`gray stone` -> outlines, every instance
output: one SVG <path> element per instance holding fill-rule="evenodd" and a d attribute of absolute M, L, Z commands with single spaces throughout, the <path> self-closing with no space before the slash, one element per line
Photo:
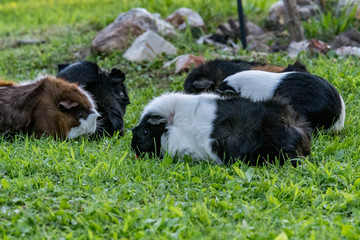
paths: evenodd
<path fill-rule="evenodd" d="M 360 57 L 360 48 L 358 47 L 342 46 L 344 47 L 341 47 L 335 50 L 335 53 L 341 56 L 346 56 L 351 55 Z"/>
<path fill-rule="evenodd" d="M 93 40 L 91 46 L 91 50 L 94 52 L 102 52 L 109 53 L 115 50 L 124 50 L 130 45 L 132 40 L 138 36 L 143 33 L 143 29 L 135 23 L 124 21 L 120 22 L 116 22 L 112 23 L 98 33 L 98 34 Z"/>
<path fill-rule="evenodd" d="M 247 35 L 261 35 L 266 33 L 261 27 L 252 22 L 248 21 L 246 23 L 246 27 L 248 31 Z"/>
<path fill-rule="evenodd" d="M 268 42 L 272 40 L 274 38 L 274 34 L 270 32 L 269 33 L 265 33 L 261 35 L 248 35 L 246 39 L 248 44 L 247 50 L 250 51 L 265 52 L 269 52 L 271 48 L 270 47 L 268 44 Z"/>
<path fill-rule="evenodd" d="M 179 29 L 182 30 L 186 28 L 186 20 L 190 27 L 194 27 L 201 28 L 205 29 L 205 25 L 203 20 L 199 14 L 188 8 L 183 7 L 178 9 L 173 13 L 166 18 L 166 21 L 170 23 Z"/>
<path fill-rule="evenodd" d="M 291 58 L 296 58 L 300 52 L 305 51 L 309 51 L 313 53 L 326 54 L 331 48 L 329 45 L 322 41 L 316 39 L 312 39 L 310 40 L 305 40 L 298 42 L 292 41 L 288 47 L 288 56 Z"/>
<path fill-rule="evenodd" d="M 161 19 L 159 14 L 152 14 L 145 9 L 143 8 L 133 8 L 133 9 L 125 13 L 120 14 L 116 19 L 115 22 L 131 22 L 135 24 L 137 24 L 144 30 L 150 30 L 166 35 L 175 35 L 176 33 L 173 26 L 170 24 Z"/>
<path fill-rule="evenodd" d="M 360 32 L 356 29 L 352 29 L 347 31 L 346 31 L 336 36 L 330 43 L 330 44 L 332 47 L 333 48 L 338 48 L 344 46 L 349 46 L 360 47 Z"/>
<path fill-rule="evenodd" d="M 140 62 L 146 60 L 152 61 L 156 56 L 162 53 L 170 54 L 176 54 L 176 48 L 170 43 L 165 40 L 153 31 L 148 30 L 137 38 L 133 43 L 131 47 L 124 53 L 123 57 L 131 61 Z"/>
<path fill-rule="evenodd" d="M 302 40 L 304 41 L 296 42 L 294 41 L 290 43 L 287 50 L 288 52 L 288 56 L 291 58 L 296 58 L 300 52 L 307 50 L 309 46 L 309 41 L 307 40 Z"/>
<path fill-rule="evenodd" d="M 195 56 L 191 54 L 184 54 L 186 55 L 181 55 L 170 61 L 163 64 L 163 68 L 167 68 L 171 66 L 174 62 L 175 64 L 175 73 L 188 69 L 192 66 L 194 66 L 196 67 L 200 65 L 206 61 L 206 60 L 204 57 L 200 56 Z"/>

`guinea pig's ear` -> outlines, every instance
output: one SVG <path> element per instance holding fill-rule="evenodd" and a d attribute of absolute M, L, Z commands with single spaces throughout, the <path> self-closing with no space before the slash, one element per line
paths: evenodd
<path fill-rule="evenodd" d="M 213 84 L 213 82 L 207 79 L 200 79 L 202 80 L 198 80 L 193 83 L 194 86 L 199 89 L 206 89 L 210 88 Z"/>
<path fill-rule="evenodd" d="M 60 72 L 69 66 L 71 64 L 58 64 L 58 74 Z"/>
<path fill-rule="evenodd" d="M 110 82 L 115 82 L 113 83 L 122 82 L 125 80 L 125 74 L 120 70 L 116 68 L 113 68 L 110 73 Z"/>
<path fill-rule="evenodd" d="M 71 108 L 79 106 L 79 103 L 77 102 L 73 102 L 66 100 L 64 101 L 60 101 L 59 106 L 58 104 L 59 109 L 63 112 L 71 109 Z"/>
<path fill-rule="evenodd" d="M 158 125 L 165 124 L 167 123 L 167 119 L 162 117 L 152 117 L 148 119 L 147 122 L 152 125 Z"/>
<path fill-rule="evenodd" d="M 234 88 L 233 88 L 229 86 L 224 82 L 217 88 L 219 89 L 216 89 L 216 92 L 220 94 L 227 94 L 236 95 L 237 93 Z"/>

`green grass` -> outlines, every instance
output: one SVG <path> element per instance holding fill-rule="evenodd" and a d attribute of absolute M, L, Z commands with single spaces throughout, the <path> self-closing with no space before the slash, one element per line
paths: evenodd
<path fill-rule="evenodd" d="M 249 167 L 240 163 L 229 166 L 218 166 L 205 163 L 195 164 L 190 162 L 176 163 L 170 158 L 162 159 L 135 159 L 130 147 L 131 131 L 127 132 L 124 138 L 115 137 L 92 141 L 82 138 L 71 141 L 57 141 L 51 138 L 35 139 L 20 135 L 12 142 L 0 138 L 0 239 L 278 239 L 360 239 L 360 130 L 359 113 L 360 105 L 359 58 L 336 58 L 330 53 L 324 56 L 302 54 L 300 60 L 308 66 L 309 71 L 325 78 L 335 85 L 346 101 L 347 115 L 344 130 L 336 136 L 320 131 L 313 138 L 311 155 L 300 167 L 270 165 L 262 167 Z M 5 79 L 19 81 L 35 78 L 39 73 L 55 74 L 57 63 L 80 60 L 83 51 L 87 49 L 96 33 L 120 13 L 136 6 L 142 6 L 166 16 L 179 6 L 188 6 L 200 11 L 212 30 L 223 19 L 235 15 L 236 0 L 224 6 L 220 2 L 210 6 L 205 0 L 183 0 L 174 2 L 165 0 L 137 1 L 53 1 L 49 8 L 46 0 L 33 1 L 27 0 L 12 1 L 4 0 L 0 3 L 0 76 Z M 132 104 L 128 108 L 125 118 L 126 129 L 130 129 L 136 125 L 143 108 L 148 101 L 164 92 L 181 90 L 186 73 L 175 75 L 172 69 L 162 69 L 162 63 L 173 56 L 160 56 L 152 63 L 133 64 L 122 59 L 122 51 L 107 55 L 90 55 L 87 59 L 97 61 L 103 68 L 120 67 L 127 75 L 126 81 Z M 199 46 L 188 36 L 181 35 L 171 40 L 178 49 L 178 54 L 192 53 L 210 58 L 233 54 L 220 52 L 210 46 Z M 265 56 L 260 59 L 271 64 L 284 65 L 294 62 L 281 53 Z M 16 40 L 28 37 L 46 39 L 45 44 L 13 47 Z M 260 60 L 249 53 L 241 51 L 234 55 L 249 60 Z M 266 1 L 259 1 L 257 14 L 263 14 L 264 6 L 268 7 Z"/>

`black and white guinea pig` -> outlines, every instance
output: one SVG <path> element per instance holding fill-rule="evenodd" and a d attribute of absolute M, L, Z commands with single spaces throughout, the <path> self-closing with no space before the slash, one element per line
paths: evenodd
<path fill-rule="evenodd" d="M 130 102 L 125 83 L 125 74 L 120 70 L 114 67 L 110 72 L 101 68 L 95 63 L 87 61 L 81 61 L 73 64 L 59 64 L 57 77 L 65 79 L 68 81 L 77 83 L 84 86 L 85 89 L 92 94 L 98 106 L 98 110 L 101 115 L 98 120 L 98 126 L 96 132 L 97 135 L 101 135 L 105 134 L 112 136 L 116 131 L 120 131 L 120 135 L 124 136 L 124 121 L 123 119 L 126 111 L 126 107 Z"/>
<path fill-rule="evenodd" d="M 215 92 L 218 87 L 223 81 L 227 77 L 236 73 L 247 70 L 261 70 L 271 72 L 282 72 L 295 71 L 308 72 L 305 66 L 298 62 L 295 62 L 295 64 L 285 67 L 270 65 L 265 64 L 257 62 L 251 62 L 240 60 L 225 60 L 217 59 L 215 60 L 210 60 L 195 68 L 189 73 L 184 83 L 184 92 L 194 94 L 205 92 Z"/>
<path fill-rule="evenodd" d="M 1 84 L 0 91 L 0 135 L 8 136 L 22 132 L 23 133 L 34 134 L 35 137 L 48 136 L 53 136 L 59 138 L 75 138 L 82 135 L 88 135 L 94 133 L 96 129 L 96 120 L 99 115 L 97 111 L 94 101 L 88 93 L 76 84 L 54 77 L 47 76 L 35 81 L 24 83 L 19 85 L 12 83 L 6 86 Z"/>
<path fill-rule="evenodd" d="M 169 93 L 156 98 L 147 105 L 142 114 L 139 125 L 133 129 L 132 147 L 138 156 L 144 153 L 153 154 L 160 157 L 166 153 L 180 158 L 185 155 L 189 155 L 195 160 L 210 160 L 216 163 L 232 163 L 236 158 L 252 165 L 262 164 L 266 162 L 273 163 L 277 157 L 282 165 L 286 158 L 304 157 L 310 154 L 311 129 L 308 122 L 285 102 L 280 99 L 273 99 L 265 101 L 254 102 L 248 99 L 238 97 L 225 99 L 214 94 L 189 95 L 181 93 Z"/>
<path fill-rule="evenodd" d="M 266 100 L 276 96 L 286 98 L 291 106 L 298 112 L 306 117 L 310 122 L 312 128 L 320 128 L 329 129 L 335 132 L 339 131 L 343 128 L 345 119 L 345 105 L 341 96 L 333 85 L 321 77 L 304 72 L 294 72 L 276 73 L 254 70 L 250 70 L 237 73 L 226 78 L 218 88 L 218 93 L 234 94 L 249 98 L 255 101 Z"/>

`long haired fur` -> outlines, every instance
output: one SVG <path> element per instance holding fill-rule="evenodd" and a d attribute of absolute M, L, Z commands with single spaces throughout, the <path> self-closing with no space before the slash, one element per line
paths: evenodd
<path fill-rule="evenodd" d="M 236 158 L 252 165 L 262 164 L 266 162 L 273 163 L 277 157 L 282 165 L 285 159 L 300 156 L 307 156 L 310 152 L 311 129 L 306 121 L 285 102 L 279 99 L 273 99 L 266 101 L 254 102 L 248 99 L 241 98 L 223 99 L 213 94 L 189 95 L 178 93 L 169 93 L 156 98 L 147 105 L 142 114 L 139 125 L 133 129 L 132 147 L 137 155 L 148 153 L 160 156 L 166 152 L 173 156 L 179 156 L 190 155 L 193 159 L 200 160 L 210 159 L 217 163 L 232 163 Z"/>
<path fill-rule="evenodd" d="M 238 95 L 250 98 L 256 101 L 269 99 L 275 96 L 286 98 L 291 106 L 298 112 L 306 117 L 311 123 L 311 128 L 319 128 L 330 129 L 336 132 L 343 128 L 345 119 L 345 105 L 341 96 L 333 85 L 321 77 L 304 72 L 294 72 L 274 73 L 270 72 L 253 70 L 240 72 L 230 76 L 224 80 L 217 90 L 220 94 L 226 93 L 228 95 Z"/>
<path fill-rule="evenodd" d="M 193 94 L 205 92 L 215 92 L 219 86 L 223 81 L 227 77 L 239 72 L 249 70 L 259 70 L 280 73 L 278 72 L 298 71 L 307 72 L 306 67 L 299 62 L 295 62 L 295 64 L 284 67 L 271 65 L 267 65 L 259 62 L 251 62 L 239 60 L 225 60 L 217 59 L 215 60 L 207 61 L 198 67 L 194 68 L 188 75 L 184 83 L 184 92 Z"/>
<path fill-rule="evenodd" d="M 83 85 L 85 89 L 93 95 L 98 106 L 98 110 L 102 116 L 98 120 L 99 123 L 96 132 L 97 135 L 107 135 L 112 136 L 116 131 L 120 131 L 120 135 L 124 136 L 124 122 L 123 118 L 125 114 L 127 105 L 131 103 L 124 83 L 125 79 L 125 74 L 120 70 L 114 67 L 110 72 L 101 68 L 95 63 L 87 61 L 81 61 L 73 64 L 59 64 L 57 77 L 65 79 L 68 81 L 77 83 Z"/>
<path fill-rule="evenodd" d="M 35 135 L 35 137 L 48 136 L 53 136 L 61 138 L 75 138 L 81 135 L 86 135 L 94 133 L 96 126 L 96 120 L 99 115 L 95 108 L 94 102 L 89 94 L 73 83 L 69 83 L 61 79 L 47 76 L 38 80 L 24 84 L 16 85 L 14 84 L 10 86 L 0 88 L 0 135 L 16 134 L 21 132 Z"/>

